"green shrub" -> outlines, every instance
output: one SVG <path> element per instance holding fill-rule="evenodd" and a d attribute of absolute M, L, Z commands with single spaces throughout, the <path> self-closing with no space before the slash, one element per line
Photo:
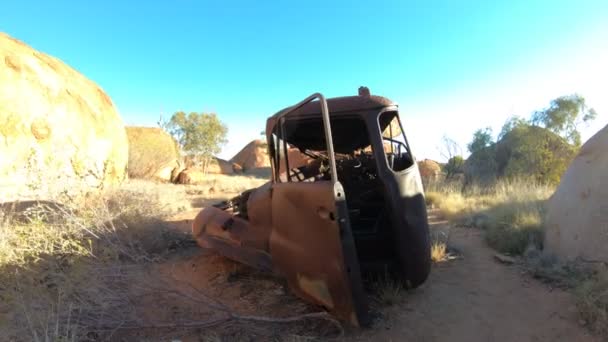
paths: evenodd
<path fill-rule="evenodd" d="M 473 184 L 490 185 L 497 180 L 528 180 L 535 183 L 557 185 L 562 175 L 576 154 L 577 148 L 561 137 L 545 128 L 524 124 L 519 124 L 503 135 L 498 142 L 487 147 L 483 147 L 471 154 L 465 162 L 464 168 L 467 184 Z"/>

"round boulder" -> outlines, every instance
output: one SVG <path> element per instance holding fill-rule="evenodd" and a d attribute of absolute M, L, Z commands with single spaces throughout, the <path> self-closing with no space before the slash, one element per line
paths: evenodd
<path fill-rule="evenodd" d="M 428 181 L 436 180 L 440 177 L 441 173 L 441 165 L 437 162 L 429 159 L 425 159 L 418 162 L 418 166 L 420 174 L 423 180 Z"/>
<path fill-rule="evenodd" d="M 228 161 L 218 158 L 212 157 L 208 163 L 206 167 L 206 173 L 213 174 L 233 174 L 235 173 L 234 169 L 234 165 Z"/>
<path fill-rule="evenodd" d="M 245 172 L 256 169 L 263 168 L 270 168 L 270 163 L 267 149 L 267 145 L 264 141 L 260 140 L 253 140 L 248 144 L 231 159 L 230 162 L 239 165 Z"/>
<path fill-rule="evenodd" d="M 606 126 L 587 141 L 582 147 L 564 174 L 557 189 L 548 202 L 545 226 L 545 239 L 544 248 L 547 253 L 566 260 L 579 259 L 590 261 L 597 261 L 608 262 L 608 126 Z"/>
<path fill-rule="evenodd" d="M 128 176 L 131 178 L 156 179 L 166 181 L 172 181 L 172 174 L 175 174 L 175 170 L 180 168 L 182 164 L 180 160 L 179 149 L 177 143 L 173 137 L 160 128 L 150 127 L 126 127 L 129 144 Z"/>
<path fill-rule="evenodd" d="M 108 95 L 93 82 L 58 59 L 37 51 L 27 45 L 0 32 L 0 197 L 16 199 L 27 197 L 44 196 L 39 190 L 51 191 L 51 187 L 58 191 L 69 189 L 82 185 L 86 188 L 99 188 L 125 180 L 128 155 L 128 144 L 123 122 Z"/>
<path fill-rule="evenodd" d="M 193 168 L 186 168 L 180 172 L 176 179 L 176 183 L 181 184 L 200 184 L 204 182 L 208 178 L 208 174 L 199 169 Z"/>

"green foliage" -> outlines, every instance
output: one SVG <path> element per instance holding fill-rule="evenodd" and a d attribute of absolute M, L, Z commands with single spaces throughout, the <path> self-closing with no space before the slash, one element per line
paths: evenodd
<path fill-rule="evenodd" d="M 492 136 L 492 130 L 490 126 L 485 128 L 476 130 L 474 134 L 473 139 L 467 146 L 468 149 L 472 154 L 481 150 L 491 145 L 493 141 Z"/>
<path fill-rule="evenodd" d="M 496 145 L 492 145 L 481 149 L 471 154 L 465 162 L 464 168 L 465 176 L 465 181 L 466 185 L 474 183 L 487 184 L 494 182 L 497 177 L 497 166 L 495 157 L 496 153 Z"/>
<path fill-rule="evenodd" d="M 443 158 L 447 159 L 447 163 L 443 167 L 443 171 L 446 175 L 446 179 L 452 179 L 455 175 L 464 173 L 464 160 L 462 156 L 462 150 L 457 142 L 445 135 L 444 135 L 442 139 L 442 148 L 439 150 Z"/>
<path fill-rule="evenodd" d="M 486 183 L 499 178 L 528 178 L 534 181 L 550 184 L 557 184 L 576 153 L 577 148 L 582 143 L 578 126 L 582 123 L 592 121 L 596 116 L 596 111 L 586 106 L 584 98 L 577 94 L 557 98 L 553 100 L 548 108 L 534 113 L 529 121 L 517 116 L 513 116 L 506 121 L 499 134 L 497 144 L 492 143 L 491 128 L 480 129 L 475 132 L 472 141 L 468 146 L 471 155 L 465 163 L 465 178 L 468 184 L 472 182 Z"/>
<path fill-rule="evenodd" d="M 583 97 L 577 94 L 562 96 L 550 102 L 550 106 L 543 110 L 535 112 L 531 121 L 534 125 L 541 125 L 552 132 L 561 136 L 568 140 L 572 144 L 576 146 L 581 146 L 581 137 L 577 127 L 582 123 L 591 121 L 595 119 L 597 115 L 596 111 L 592 108 L 588 108 Z"/>
<path fill-rule="evenodd" d="M 207 159 L 220 152 L 222 147 L 227 141 L 226 137 L 227 133 L 227 126 L 221 122 L 215 113 L 200 113 L 192 112 L 188 114 L 182 111 L 175 113 L 168 122 L 166 126 L 169 132 L 175 137 L 185 154 L 191 156 L 202 157 Z"/>
<path fill-rule="evenodd" d="M 500 140 L 508 133 L 515 129 L 529 124 L 528 121 L 518 116 L 512 116 L 506 121 L 501 130 L 501 131 L 498 136 L 498 140 Z"/>
<path fill-rule="evenodd" d="M 504 135 L 502 139 L 497 143 L 495 159 L 497 167 L 497 176 L 505 178 L 530 178 L 535 181 L 550 184 L 557 184 L 576 153 L 576 148 L 559 136 L 544 128 L 524 124 L 520 124 Z"/>
<path fill-rule="evenodd" d="M 464 167 L 465 161 L 463 157 L 459 155 L 456 155 L 458 156 L 451 157 L 445 165 L 444 167 L 444 171 L 446 174 L 446 178 L 449 179 L 453 178 L 455 175 L 464 173 Z"/>
<path fill-rule="evenodd" d="M 473 181 L 478 181 L 482 183 L 486 183 L 494 181 L 496 178 L 496 167 L 494 158 L 495 148 L 492 137 L 492 130 L 489 126 L 483 129 L 479 129 L 474 132 L 473 139 L 467 146 L 468 149 L 471 154 L 464 165 L 465 171 L 465 177 L 466 183 L 470 183 Z"/>
<path fill-rule="evenodd" d="M 523 123 L 519 123 L 506 133 L 496 144 L 482 149 L 472 154 L 465 163 L 465 178 L 468 184 L 473 183 L 487 184 L 497 179 L 529 179 L 536 182 L 556 185 L 576 154 L 576 148 L 568 143 L 565 139 L 544 128 Z"/>

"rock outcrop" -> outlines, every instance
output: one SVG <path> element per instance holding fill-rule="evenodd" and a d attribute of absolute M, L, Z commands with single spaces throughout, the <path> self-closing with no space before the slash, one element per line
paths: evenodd
<path fill-rule="evenodd" d="M 418 162 L 418 166 L 421 177 L 424 181 L 431 181 L 439 179 L 441 175 L 441 165 L 437 162 L 429 159 L 425 159 Z"/>
<path fill-rule="evenodd" d="M 24 191 L 29 189 L 33 192 L 47 186 L 57 189 L 72 189 L 77 185 L 83 185 L 87 188 L 99 188 L 125 180 L 128 155 L 128 142 L 122 120 L 108 95 L 96 84 L 69 66 L 57 59 L 35 50 L 27 45 L 0 32 L 0 195 L 1 199 L 35 196 Z"/>
<path fill-rule="evenodd" d="M 225 174 L 229 175 L 235 173 L 235 165 L 228 161 L 219 158 L 213 157 L 207 166 L 207 173 L 212 174 Z"/>
<path fill-rule="evenodd" d="M 608 262 L 608 126 L 606 126 L 587 141 L 583 146 L 564 174 L 556 191 L 548 202 L 547 209 L 545 239 L 544 248 L 547 253 L 569 260 L 579 258 L 596 261 Z"/>
<path fill-rule="evenodd" d="M 205 180 L 205 175 L 202 170 L 192 169 L 193 168 L 188 168 L 180 172 L 176 180 L 176 183 L 181 184 L 196 184 L 201 183 Z"/>
<path fill-rule="evenodd" d="M 267 150 L 267 145 L 264 141 L 260 140 L 253 140 L 248 144 L 229 161 L 240 166 L 244 172 L 261 168 L 270 168 L 270 163 Z"/>
<path fill-rule="evenodd" d="M 234 169 L 236 166 L 228 161 L 213 157 L 206 166 L 206 170 L 200 167 L 191 166 L 181 171 L 174 181 L 179 184 L 198 184 L 203 183 L 210 178 L 210 175 L 215 175 L 220 174 L 227 175 L 231 175 L 235 173 Z"/>

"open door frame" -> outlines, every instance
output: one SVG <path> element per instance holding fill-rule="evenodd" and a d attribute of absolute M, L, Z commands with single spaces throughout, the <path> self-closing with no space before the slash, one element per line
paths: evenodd
<path fill-rule="evenodd" d="M 321 94 L 316 92 L 280 115 L 277 121 L 280 126 L 279 135 L 283 132 L 282 127 L 286 116 L 311 101 L 318 100 L 321 110 L 330 167 L 331 180 L 327 182 L 303 183 L 280 183 L 278 172 L 280 160 L 279 153 L 273 148 L 275 155 L 271 160 L 273 173 L 272 216 L 273 225 L 270 240 L 270 251 L 274 264 L 278 270 L 286 276 L 291 287 L 298 294 L 325 306 L 337 316 L 356 326 L 365 326 L 370 323 L 367 299 L 364 290 L 359 263 L 349 217 L 345 191 L 338 180 L 329 113 L 326 98 Z M 285 155 L 286 169 L 289 173 L 288 159 Z M 334 262 L 333 268 L 329 267 L 329 262 Z"/>

